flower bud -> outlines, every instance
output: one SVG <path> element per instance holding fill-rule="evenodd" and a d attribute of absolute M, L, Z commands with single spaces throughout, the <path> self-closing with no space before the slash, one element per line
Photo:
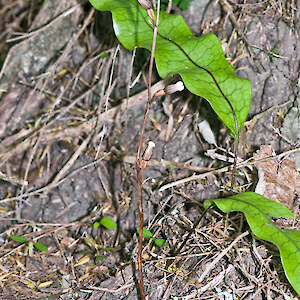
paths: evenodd
<path fill-rule="evenodd" d="M 138 0 L 139 4 L 145 9 L 147 10 L 151 8 L 152 8 L 152 4 L 150 0 Z"/>
<path fill-rule="evenodd" d="M 145 161 L 149 161 L 151 158 L 153 151 L 155 147 L 155 143 L 151 141 L 150 142 L 149 140 L 148 145 L 142 157 L 143 160 Z"/>
<path fill-rule="evenodd" d="M 198 124 L 198 127 L 199 131 L 202 135 L 206 142 L 210 143 L 208 144 L 212 144 L 216 146 L 217 146 L 217 142 L 216 141 L 215 136 L 209 124 L 206 120 L 204 120 Z"/>
<path fill-rule="evenodd" d="M 147 10 L 148 16 L 151 18 L 153 25 L 155 21 L 155 17 L 154 12 L 152 8 L 151 8 Z"/>
<path fill-rule="evenodd" d="M 169 85 L 164 88 L 165 93 L 170 95 L 171 94 L 172 94 L 178 91 L 183 91 L 184 87 L 184 85 L 182 81 L 178 81 L 177 83 Z"/>

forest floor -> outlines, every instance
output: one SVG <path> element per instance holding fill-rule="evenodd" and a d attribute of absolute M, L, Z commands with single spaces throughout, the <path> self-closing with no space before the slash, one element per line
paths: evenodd
<path fill-rule="evenodd" d="M 87 1 L 62 0 L 0 0 L 0 270 L 0 299 L 138 299 L 136 263 L 137 252 L 138 200 L 135 160 L 147 96 L 147 80 L 149 52 L 139 49 L 134 52 L 124 49 L 115 38 L 110 14 L 96 12 Z M 152 105 L 147 123 L 144 142 L 155 141 L 156 147 L 145 172 L 144 195 L 145 225 L 156 238 L 165 239 L 168 243 L 159 248 L 151 238 L 145 241 L 143 253 L 145 290 L 149 299 L 298 299 L 283 270 L 277 247 L 253 236 L 242 212 L 225 214 L 216 209 L 209 210 L 197 227 L 193 226 L 203 211 L 203 201 L 228 195 L 232 191 L 230 172 L 220 172 L 219 168 L 232 166 L 233 142 L 225 126 L 220 122 L 207 101 L 185 91 L 168 98 L 158 98 Z M 299 228 L 300 112 L 299 78 L 300 38 L 300 1 L 195 0 L 185 12 L 175 6 L 171 13 L 182 14 L 195 36 L 212 33 L 217 35 L 227 57 L 239 77 L 248 78 L 252 85 L 252 102 L 248 118 L 240 136 L 238 157 L 243 161 L 253 157 L 265 158 L 281 153 L 280 159 L 269 159 L 265 165 L 247 165 L 239 169 L 233 192 L 255 191 L 258 180 L 264 180 L 265 195 L 288 206 L 295 216 L 287 228 Z M 202 120 L 207 120 L 219 147 L 207 143 L 197 126 Z M 161 80 L 154 72 L 152 88 L 153 93 L 178 77 Z M 94 225 L 104 217 L 114 220 L 118 226 L 113 230 Z M 179 255 L 173 256 L 191 229 L 191 234 Z M 296 185 L 289 184 L 290 174 L 296 174 Z M 11 235 L 26 238 L 23 243 L 12 240 Z M 39 251 L 37 247 L 47 246 L 48 251 Z M 193 181 L 193 174 L 202 175 Z"/>

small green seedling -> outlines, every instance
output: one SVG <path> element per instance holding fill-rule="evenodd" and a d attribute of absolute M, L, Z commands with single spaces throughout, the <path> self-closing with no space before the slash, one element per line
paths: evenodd
<path fill-rule="evenodd" d="M 87 237 L 83 237 L 84 240 L 86 244 L 94 250 L 96 255 L 95 258 L 95 260 L 101 260 L 105 258 L 107 256 L 101 255 L 98 254 L 108 251 L 112 251 L 115 249 L 111 247 L 100 248 L 100 247 L 95 240 Z"/>
<path fill-rule="evenodd" d="M 49 286 L 54 283 L 52 282 L 54 281 L 46 281 L 41 283 L 37 285 L 34 282 L 27 279 L 28 280 L 23 281 L 32 291 L 36 291 L 40 289 L 40 288 L 44 288 Z"/>
<path fill-rule="evenodd" d="M 94 222 L 93 226 L 94 228 L 98 228 L 101 225 L 106 228 L 109 229 L 115 229 L 117 225 L 112 219 L 108 218 L 103 218 L 99 221 Z"/>
<path fill-rule="evenodd" d="M 166 244 L 166 240 L 164 239 L 155 239 L 153 238 L 153 234 L 146 228 L 144 226 L 143 231 L 143 237 L 147 239 L 150 239 L 150 243 L 151 242 L 153 241 L 156 246 L 161 247 L 165 246 Z M 137 227 L 137 232 L 139 235 L 139 227 Z"/>
<path fill-rule="evenodd" d="M 154 241 L 155 245 L 159 247 L 164 247 L 162 246 L 166 245 L 166 240 L 164 239 L 154 239 Z"/>
<path fill-rule="evenodd" d="M 95 241 L 86 237 L 84 237 L 85 242 L 90 246 L 91 246 L 97 250 L 97 255 L 96 257 L 95 255 L 95 261 L 100 260 L 102 260 L 106 258 L 106 256 L 102 255 L 98 255 L 100 253 L 107 251 L 112 251 L 114 248 L 107 247 L 103 248 L 99 248 L 99 247 Z M 93 225 L 94 228 L 98 228 L 101 226 L 106 227 L 104 228 L 110 229 L 112 230 L 116 228 L 117 224 L 111 219 L 106 217 L 104 218 L 103 218 L 99 221 L 94 222 Z"/>
<path fill-rule="evenodd" d="M 11 239 L 14 241 L 25 244 L 26 243 L 28 244 L 28 248 L 30 251 L 31 252 L 32 247 L 34 247 L 38 250 L 42 252 L 47 252 L 48 250 L 47 246 L 44 245 L 44 244 L 37 242 L 32 242 L 30 241 L 26 238 L 21 236 L 11 235 L 10 238 Z"/>

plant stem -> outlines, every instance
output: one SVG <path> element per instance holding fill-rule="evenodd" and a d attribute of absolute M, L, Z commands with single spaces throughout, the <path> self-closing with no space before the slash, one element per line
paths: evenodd
<path fill-rule="evenodd" d="M 231 189 L 233 193 L 233 191 L 235 182 L 234 181 L 236 171 L 237 167 L 238 148 L 239 144 L 239 133 L 237 128 L 236 136 L 234 140 L 234 159 L 233 166 L 231 174 Z"/>
<path fill-rule="evenodd" d="M 139 277 L 140 295 L 142 300 L 145 299 L 145 294 L 143 278 L 142 263 L 142 256 L 143 234 L 143 224 L 144 220 L 143 211 L 143 198 L 142 194 L 143 176 L 144 170 L 141 165 L 142 160 L 141 155 L 141 151 L 142 147 L 145 128 L 148 112 L 149 112 L 151 103 L 151 98 L 147 103 L 145 111 L 143 123 L 140 136 L 139 142 L 136 159 L 136 163 L 137 181 L 138 185 L 139 207 L 139 219 L 140 223 L 139 227 L 139 231 L 138 254 L 138 267 Z"/>
<path fill-rule="evenodd" d="M 154 28 L 151 53 L 149 66 L 148 83 L 148 98 L 145 111 L 141 132 L 139 142 L 137 153 L 136 162 L 136 167 L 138 187 L 139 203 L 139 219 L 140 223 L 139 230 L 138 253 L 138 266 L 139 280 L 140 296 L 141 300 L 145 300 L 145 291 L 143 278 L 142 259 L 143 234 L 143 224 L 144 220 L 143 209 L 143 201 L 142 192 L 143 178 L 144 168 L 141 164 L 142 160 L 141 157 L 141 153 L 144 135 L 147 117 L 150 109 L 151 104 L 155 96 L 151 97 L 151 86 L 152 72 L 154 61 L 154 57 L 156 40 L 158 27 L 159 17 L 160 4 L 160 0 L 158 0 L 157 9 L 157 13 L 156 20 L 152 20 Z"/>

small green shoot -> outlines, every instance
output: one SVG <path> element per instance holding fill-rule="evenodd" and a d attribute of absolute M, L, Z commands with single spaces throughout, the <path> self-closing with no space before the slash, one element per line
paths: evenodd
<path fill-rule="evenodd" d="M 155 245 L 159 247 L 164 247 L 162 246 L 166 245 L 166 241 L 163 239 L 155 239 L 153 238 L 153 234 L 146 228 L 144 226 L 143 231 L 143 237 L 147 239 L 150 239 L 151 242 L 153 240 Z M 139 235 L 139 227 L 137 227 L 137 232 Z"/>
<path fill-rule="evenodd" d="M 48 248 L 43 244 L 38 242 L 34 242 L 33 244 L 35 248 L 39 250 L 39 251 L 46 252 L 48 251 Z"/>
<path fill-rule="evenodd" d="M 48 250 L 47 246 L 44 245 L 44 244 L 37 242 L 32 242 L 30 241 L 26 238 L 21 236 L 11 235 L 10 238 L 12 240 L 21 243 L 27 243 L 30 250 L 31 253 L 33 249 L 30 249 L 33 246 L 38 250 L 42 252 L 47 252 Z"/>
<path fill-rule="evenodd" d="M 159 247 L 163 247 L 165 245 L 166 241 L 165 239 L 155 239 L 154 241 L 155 245 Z"/>
<path fill-rule="evenodd" d="M 102 260 L 106 258 L 105 256 L 101 255 L 95 257 L 95 261 Z"/>
<path fill-rule="evenodd" d="M 101 225 L 99 221 L 97 221 L 93 223 L 93 227 L 96 228 L 97 228 Z"/>
<path fill-rule="evenodd" d="M 14 241 L 21 243 L 25 243 L 29 242 L 27 238 L 21 236 L 11 235 L 10 238 Z"/>
<path fill-rule="evenodd" d="M 95 222 L 94 225 L 95 228 L 99 227 L 101 225 L 106 228 L 109 229 L 115 229 L 117 225 L 112 219 L 108 218 L 103 218 L 99 221 L 101 222 Z"/>
<path fill-rule="evenodd" d="M 101 248 L 101 247 L 98 243 L 98 242 L 91 238 L 85 237 L 83 237 L 83 239 L 87 245 L 93 248 L 94 248 L 94 253 L 96 256 L 94 257 L 95 261 L 104 259 L 107 257 L 104 255 L 99 255 L 97 254 L 102 253 L 108 251 L 112 251 L 115 249 L 112 247 L 107 247 Z M 103 218 L 99 221 L 97 221 L 93 223 L 93 227 L 96 228 L 102 226 L 108 229 L 115 229 L 117 224 L 111 219 L 109 218 Z"/>
<path fill-rule="evenodd" d="M 101 55 L 100 58 L 104 59 L 104 58 L 108 57 L 108 53 L 105 53 Z"/>
<path fill-rule="evenodd" d="M 146 228 L 144 226 L 143 231 L 143 237 L 147 239 L 152 238 L 153 236 L 151 232 Z M 137 232 L 139 235 L 140 230 L 138 226 L 137 228 Z"/>

